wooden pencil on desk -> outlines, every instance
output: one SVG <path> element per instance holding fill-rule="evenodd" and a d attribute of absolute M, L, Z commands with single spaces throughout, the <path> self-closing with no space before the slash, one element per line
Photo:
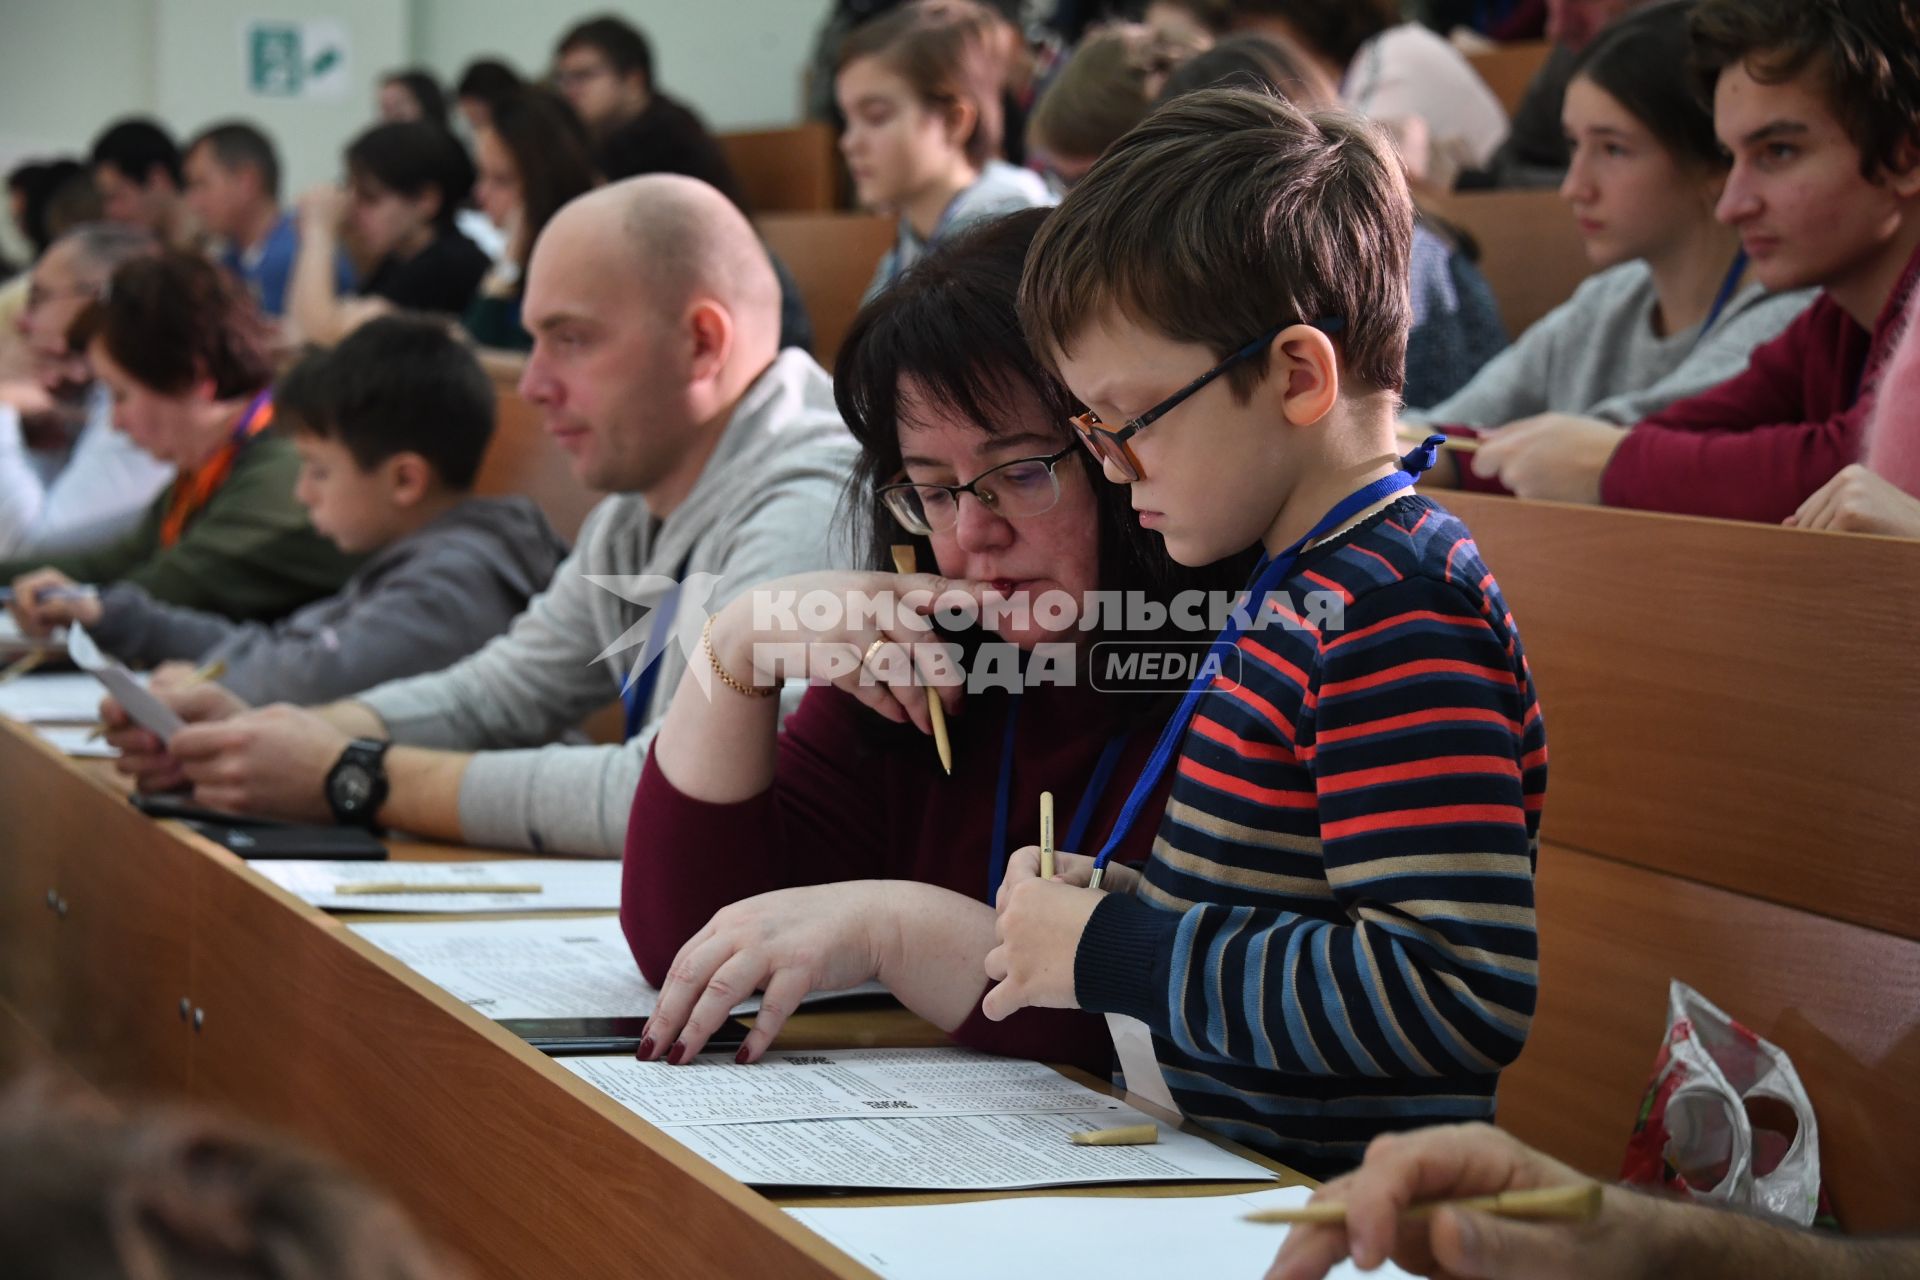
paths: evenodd
<path fill-rule="evenodd" d="M 1599 1213 L 1603 1188 L 1596 1182 L 1555 1187 L 1513 1191 L 1484 1196 L 1424 1202 L 1410 1207 L 1402 1216 L 1411 1220 L 1422 1220 L 1444 1207 L 1488 1213 L 1503 1217 L 1532 1220 L 1587 1221 Z M 1329 1224 L 1345 1222 L 1348 1207 L 1343 1202 L 1327 1201 L 1291 1208 L 1260 1210 L 1243 1216 L 1247 1222 L 1290 1225 Z"/>
<path fill-rule="evenodd" d="M 1043 791 L 1040 798 L 1040 839 L 1039 852 L 1040 874 L 1043 879 L 1053 878 L 1055 867 L 1054 824 L 1054 800 L 1051 792 Z"/>
<path fill-rule="evenodd" d="M 335 885 L 332 892 L 336 895 L 349 896 L 364 896 L 410 894 L 540 894 L 544 888 L 538 884 L 419 884 L 380 882 Z"/>
<path fill-rule="evenodd" d="M 952 770 L 952 752 L 944 710 L 937 689 L 930 685 L 926 689 L 929 714 L 938 755 L 944 771 L 950 776 Z M 908 544 L 894 544 L 890 549 L 897 573 L 910 574 L 917 572 L 917 555 L 914 547 Z"/>

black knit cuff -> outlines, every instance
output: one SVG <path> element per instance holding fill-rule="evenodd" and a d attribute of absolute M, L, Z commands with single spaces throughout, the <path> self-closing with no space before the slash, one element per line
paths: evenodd
<path fill-rule="evenodd" d="M 1084 1009 L 1132 1016 L 1159 1030 L 1167 1021 L 1165 979 L 1170 951 L 1180 922 L 1179 913 L 1159 910 L 1127 894 L 1113 893 L 1102 899 L 1089 919 L 1076 952 L 1074 972 L 1077 1003 Z"/>

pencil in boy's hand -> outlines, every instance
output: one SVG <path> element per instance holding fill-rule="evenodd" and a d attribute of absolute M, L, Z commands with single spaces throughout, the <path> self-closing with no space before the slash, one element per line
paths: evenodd
<path fill-rule="evenodd" d="M 944 771 L 950 776 L 952 771 L 952 751 L 943 707 L 936 689 L 928 685 L 926 692 L 930 719 L 938 755 Z M 890 549 L 897 573 L 910 574 L 917 572 L 917 556 L 914 546 L 907 544 L 895 544 Z"/>
<path fill-rule="evenodd" d="M 1603 1189 L 1598 1182 L 1515 1191 L 1461 1199 L 1429 1201 L 1409 1207 L 1401 1216 L 1410 1220 L 1424 1220 L 1443 1207 L 1489 1213 L 1502 1217 L 1531 1220 L 1588 1221 L 1599 1214 Z M 1298 1207 L 1256 1211 L 1243 1216 L 1246 1222 L 1293 1225 L 1343 1223 L 1348 1211 L 1343 1202 L 1326 1201 Z"/>
<path fill-rule="evenodd" d="M 1042 791 L 1040 798 L 1040 839 L 1039 852 L 1040 874 L 1042 879 L 1051 879 L 1055 871 L 1054 820 L 1054 800 L 1051 792 Z"/>

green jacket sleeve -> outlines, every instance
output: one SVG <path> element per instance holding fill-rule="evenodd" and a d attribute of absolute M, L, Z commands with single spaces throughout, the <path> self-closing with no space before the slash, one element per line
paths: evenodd
<path fill-rule="evenodd" d="M 146 512 L 138 526 L 107 545 L 63 555 L 36 556 L 0 561 L 0 585 L 9 584 L 21 575 L 44 567 L 56 569 L 79 583 L 104 584 L 120 580 L 151 558 L 162 517 L 173 491 L 170 485 Z"/>

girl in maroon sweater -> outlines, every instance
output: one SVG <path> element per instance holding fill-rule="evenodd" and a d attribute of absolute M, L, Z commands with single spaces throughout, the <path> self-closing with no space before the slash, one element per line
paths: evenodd
<path fill-rule="evenodd" d="M 1055 793 L 1063 849 L 1107 831 L 1144 763 L 1169 704 L 1154 693 L 1099 693 L 1091 631 L 1047 629 L 1040 603 L 1063 592 L 1084 623 L 1091 592 L 1133 592 L 1164 604 L 1179 592 L 1238 584 L 1244 565 L 1197 574 L 1174 566 L 1137 526 L 1124 491 L 1100 482 L 1066 422 L 1076 406 L 1028 352 L 1015 320 L 1015 295 L 1027 247 L 1044 210 L 998 219 L 942 247 L 861 312 L 836 367 L 836 400 L 863 450 L 851 489 L 874 531 L 870 563 L 889 564 L 888 544 L 911 541 L 939 576 L 831 571 L 767 584 L 718 612 L 654 743 L 636 798 L 625 854 L 622 924 L 644 975 L 663 989 L 640 1056 L 687 1062 L 738 1000 L 763 989 L 763 1008 L 738 1060 L 758 1059 L 803 995 L 879 979 L 908 1007 L 967 1045 L 1106 1071 L 1109 1045 L 1100 1019 L 1077 1011 L 1029 1010 L 996 1024 L 978 1012 L 1006 852 L 1038 841 L 1038 795 Z M 960 636 L 973 688 L 941 687 L 954 759 L 949 777 L 931 739 L 925 686 L 912 683 L 911 662 L 925 660 L 927 635 L 900 621 L 847 614 L 831 625 L 781 599 L 913 591 L 1030 608 L 993 629 Z M 780 676 L 820 680 L 781 730 L 774 691 Z M 1157 823 L 1156 810 L 1121 856 L 1144 861 Z"/>

